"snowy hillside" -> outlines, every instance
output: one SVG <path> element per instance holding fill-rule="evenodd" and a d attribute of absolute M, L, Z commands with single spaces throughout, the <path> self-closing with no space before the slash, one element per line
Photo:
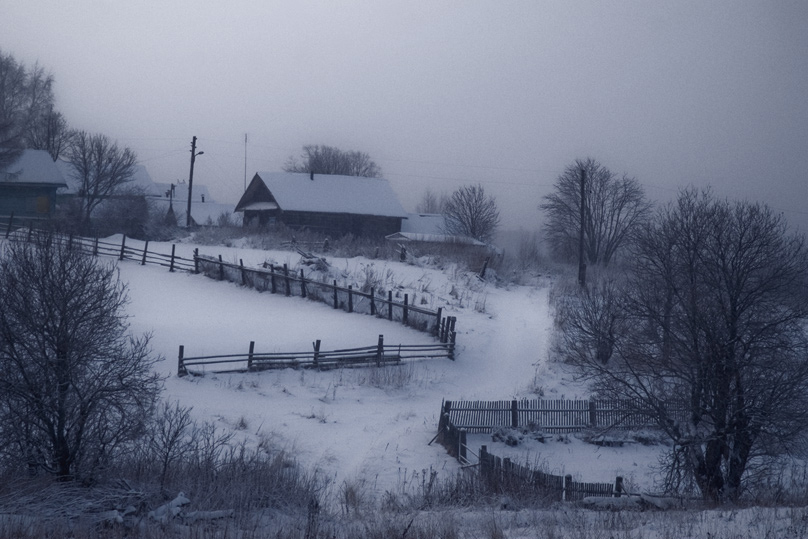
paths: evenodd
<path fill-rule="evenodd" d="M 359 314 L 349 314 L 300 298 L 268 294 L 195 275 L 125 261 L 119 263 L 121 278 L 129 284 L 131 328 L 134 333 L 151 332 L 153 350 L 165 357 L 160 367 L 167 376 L 165 398 L 192 407 L 196 418 L 213 422 L 256 444 L 262 440 L 295 453 L 300 463 L 332 480 L 334 485 L 358 484 L 377 495 L 403 489 L 430 470 L 453 475 L 459 465 L 437 444 L 428 445 L 435 434 L 442 400 L 501 400 L 517 398 L 586 398 L 588 393 L 557 365 L 547 363 L 547 350 L 552 326 L 547 286 L 498 288 L 452 267 L 441 270 L 429 266 L 363 259 L 328 259 L 336 278 L 345 283 L 373 274 L 388 286 L 417 294 L 430 308 L 443 307 L 445 313 L 457 317 L 457 362 L 444 359 L 416 362 L 386 369 L 348 369 L 326 372 L 288 370 L 178 378 L 176 374 L 178 346 L 184 345 L 187 356 L 244 353 L 253 340 L 256 352 L 311 350 L 312 342 L 320 338 L 324 350 L 373 345 L 381 334 L 387 344 L 413 344 L 434 342 L 430 336 L 395 323 Z M 654 485 L 650 473 L 660 447 L 597 448 L 570 435 L 544 443 L 509 450 L 514 459 L 535 463 L 590 481 L 613 481 L 616 475 L 626 476 L 633 487 L 649 489 Z M 266 261 L 295 266 L 300 258 L 294 253 L 200 246 L 200 253 L 257 266 Z M 494 452 L 505 452 L 505 446 L 492 444 L 489 436 L 474 435 L 469 443 L 474 452 L 484 443 Z M 190 256 L 194 245 L 178 245 L 178 254 Z M 150 249 L 170 253 L 170 245 L 151 244 Z"/>

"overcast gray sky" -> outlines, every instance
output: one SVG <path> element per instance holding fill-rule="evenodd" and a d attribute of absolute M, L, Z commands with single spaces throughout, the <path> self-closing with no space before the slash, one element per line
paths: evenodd
<path fill-rule="evenodd" d="M 277 170 L 305 144 L 323 144 L 367 152 L 381 166 L 406 208 L 413 209 L 425 189 L 449 192 L 466 183 L 482 183 L 497 199 L 507 228 L 534 228 L 540 219 L 537 206 L 563 168 L 577 158 L 594 157 L 615 172 L 636 176 L 653 200 L 667 200 L 686 184 L 711 185 L 719 195 L 765 201 L 806 230 L 808 213 L 808 2 L 771 0 L 579 1 L 407 1 L 131 0 L 0 0 L 0 48 L 29 65 L 38 62 L 55 74 L 57 105 L 74 127 L 104 133 L 135 150 L 155 181 L 187 180 L 191 136 L 199 137 L 194 182 L 207 184 L 216 200 L 236 203 L 244 187 L 244 134 L 248 134 L 247 171 Z"/>

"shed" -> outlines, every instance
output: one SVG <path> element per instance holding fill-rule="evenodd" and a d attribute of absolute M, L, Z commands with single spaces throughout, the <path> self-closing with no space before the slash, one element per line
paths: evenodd
<path fill-rule="evenodd" d="M 243 196 L 236 206 L 236 211 L 244 214 L 244 226 L 255 225 L 262 226 L 280 222 L 290 227 L 305 229 L 338 236 L 348 234 L 360 236 L 384 236 L 401 231 L 401 221 L 408 216 L 386 179 L 379 178 L 299 173 L 258 172 L 254 176 Z"/>

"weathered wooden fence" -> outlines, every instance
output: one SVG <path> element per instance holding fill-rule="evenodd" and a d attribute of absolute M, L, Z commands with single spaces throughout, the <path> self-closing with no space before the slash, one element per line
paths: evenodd
<path fill-rule="evenodd" d="M 293 271 L 285 264 L 277 266 L 269 264 L 264 268 L 246 268 L 241 260 L 237 264 L 225 262 L 220 255 L 218 258 L 197 255 L 194 256 L 196 271 L 215 279 L 233 282 L 262 291 L 289 296 L 297 296 L 325 303 L 349 313 L 361 313 L 399 322 L 407 326 L 435 335 L 441 343 L 446 343 L 455 339 L 456 317 L 444 317 L 441 307 L 435 311 L 411 304 L 409 294 L 404 293 L 401 301 L 396 301 L 393 290 L 384 291 L 373 288 L 366 290 L 355 289 L 350 285 L 346 287 L 338 286 L 336 279 L 331 283 L 306 278 L 302 267 L 299 271 Z"/>
<path fill-rule="evenodd" d="M 479 459 L 479 469 L 480 477 L 491 490 L 498 493 L 520 492 L 531 491 L 540 493 L 550 500 L 567 501 L 576 501 L 591 496 L 620 497 L 623 493 L 623 477 L 617 476 L 614 483 L 603 483 L 574 481 L 572 474 L 562 475 L 551 474 L 512 462 L 510 458 L 502 458 L 488 452 L 487 446 L 483 445 L 480 450 Z"/>
<path fill-rule="evenodd" d="M 144 242 L 142 249 L 127 244 L 127 237 L 123 235 L 120 243 L 114 243 L 98 239 L 71 235 L 58 234 L 53 236 L 54 239 L 79 249 L 83 252 L 95 256 L 112 256 L 122 260 L 133 260 L 143 265 L 148 264 L 160 265 L 167 268 L 172 272 L 177 270 L 195 272 L 194 260 L 176 255 L 176 245 L 172 244 L 170 254 L 160 253 L 149 249 L 149 241 Z M 39 236 L 47 232 L 33 228 L 19 228 L 7 227 L 4 235 L 6 239 L 32 242 Z"/>
<path fill-rule="evenodd" d="M 313 342 L 313 351 L 260 353 L 254 350 L 255 343 L 251 340 L 247 354 L 188 357 L 184 356 L 184 346 L 179 346 L 178 363 L 178 377 L 190 374 L 246 372 L 288 368 L 312 368 L 322 370 L 358 366 L 380 366 L 400 363 L 404 360 L 442 358 L 446 357 L 453 359 L 455 342 L 412 345 L 384 345 L 384 336 L 380 334 L 377 345 L 357 348 L 326 351 L 321 350 L 321 340 Z"/>
<path fill-rule="evenodd" d="M 653 427 L 656 412 L 639 401 L 594 399 L 588 400 L 567 400 L 536 399 L 532 400 L 490 401 L 445 401 L 442 406 L 439 429 L 449 425 L 470 433 L 491 432 L 495 429 L 505 427 L 518 428 L 523 427 L 554 432 L 574 432 L 589 428 L 636 428 Z M 684 402 L 673 402 L 666 405 L 666 411 L 669 417 L 679 420 L 686 420 L 686 407 Z"/>
<path fill-rule="evenodd" d="M 116 257 L 120 260 L 133 260 L 142 264 L 154 264 L 166 267 L 171 271 L 179 270 L 200 273 L 212 278 L 234 282 L 259 290 L 298 296 L 331 304 L 336 308 L 351 313 L 362 313 L 388 319 L 434 335 L 441 344 L 454 344 L 456 337 L 456 317 L 443 315 L 443 309 L 439 308 L 435 311 L 412 305 L 408 294 L 403 294 L 403 301 L 395 301 L 393 291 L 377 291 L 372 288 L 368 291 L 354 290 L 352 286 L 340 287 L 335 280 L 332 284 L 306 279 L 302 269 L 297 274 L 285 265 L 276 267 L 270 264 L 267 268 L 246 268 L 240 260 L 238 265 L 223 262 L 221 255 L 216 258 L 199 254 L 199 250 L 195 248 L 192 260 L 176 255 L 176 245 L 172 244 L 170 255 L 149 250 L 149 241 L 145 242 L 141 249 L 127 244 L 127 237 L 123 235 L 120 244 L 85 237 L 66 235 L 56 235 L 57 239 L 71 244 L 94 256 L 104 255 Z M 0 234 L 10 240 L 32 241 L 36 236 L 45 232 L 32 227 L 25 228 L 13 226 L 13 215 L 5 225 L 5 233 L 0 228 Z"/>

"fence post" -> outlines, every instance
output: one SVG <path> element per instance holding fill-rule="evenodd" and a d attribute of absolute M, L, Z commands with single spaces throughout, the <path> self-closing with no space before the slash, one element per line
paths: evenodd
<path fill-rule="evenodd" d="M 14 214 L 15 213 L 11 212 L 9 219 L 5 236 L 6 239 L 9 238 L 10 233 L 12 229 Z"/>
<path fill-rule="evenodd" d="M 455 360 L 456 335 L 456 332 L 453 331 L 450 336 L 449 347 L 449 359 L 453 361 Z"/>
<path fill-rule="evenodd" d="M 446 428 L 448 424 L 449 420 L 449 412 L 451 408 L 451 401 L 445 401 L 442 405 L 439 420 L 438 430 L 439 434 L 443 432 Z"/>
<path fill-rule="evenodd" d="M 572 474 L 568 474 L 563 477 L 562 492 L 562 501 L 568 501 L 570 492 L 569 491 L 572 485 Z"/>
<path fill-rule="evenodd" d="M 125 245 L 126 235 L 123 235 L 122 237 L 122 241 L 120 255 L 119 260 L 123 260 L 125 255 Z"/>
<path fill-rule="evenodd" d="M 480 273 L 479 276 L 480 279 L 484 279 L 486 274 L 487 267 L 489 263 L 491 257 L 487 257 L 484 262 L 484 264 Z"/>
<path fill-rule="evenodd" d="M 440 333 L 440 329 L 442 313 L 442 307 L 439 307 L 437 311 L 436 319 L 436 323 L 433 332 L 434 334 L 439 335 Z"/>
<path fill-rule="evenodd" d="M 352 285 L 348 285 L 348 312 L 351 313 L 353 312 L 353 302 Z"/>
<path fill-rule="evenodd" d="M 519 426 L 518 421 L 518 404 L 517 400 L 511 400 L 511 427 L 516 428 Z"/>
<path fill-rule="evenodd" d="M 307 297 L 307 293 L 304 275 L 304 271 L 302 267 L 300 270 L 300 279 L 301 295 L 304 299 L 305 298 Z"/>
<path fill-rule="evenodd" d="M 285 288 L 286 296 L 290 296 L 291 294 L 291 285 L 290 283 L 288 266 L 285 262 L 283 266 L 284 274 Z"/>
<path fill-rule="evenodd" d="M 253 367 L 254 345 L 255 345 L 254 341 L 250 341 L 247 365 L 247 371 L 251 371 Z"/>
<path fill-rule="evenodd" d="M 97 237 L 94 239 L 93 252 L 93 256 L 98 256 L 98 250 L 99 240 Z"/>
<path fill-rule="evenodd" d="M 218 255 L 219 267 L 219 280 L 224 280 L 224 267 L 222 258 L 222 254 Z"/>
<path fill-rule="evenodd" d="M 195 247 L 193 256 L 194 260 L 194 272 L 195 274 L 199 274 L 199 249 Z"/>
<path fill-rule="evenodd" d="M 596 405 L 595 401 L 590 399 L 589 404 L 589 422 L 591 427 L 597 427 L 597 420 Z"/>
<path fill-rule="evenodd" d="M 275 269 L 273 264 L 269 264 L 270 271 L 271 289 L 271 293 L 273 294 L 277 293 L 276 292 Z"/>
<path fill-rule="evenodd" d="M 241 280 L 242 286 L 246 286 L 246 277 L 243 263 L 243 259 L 240 258 L 239 261 L 241 277 Z"/>
<path fill-rule="evenodd" d="M 393 319 L 393 307 L 392 290 L 391 290 L 389 291 L 388 292 L 388 318 L 391 322 Z"/>
<path fill-rule="evenodd" d="M 465 428 L 461 428 L 459 433 L 458 450 L 458 460 L 462 463 L 467 462 L 467 446 L 466 448 L 467 440 L 467 432 Z"/>
<path fill-rule="evenodd" d="M 333 282 L 333 307 L 334 309 L 338 309 L 338 293 L 337 282 L 335 279 Z"/>
<path fill-rule="evenodd" d="M 317 339 L 313 344 L 314 349 L 313 360 L 315 367 L 318 365 L 319 356 L 319 352 L 321 343 L 321 340 Z"/>
<path fill-rule="evenodd" d="M 145 242 L 143 254 L 141 262 L 141 265 L 145 265 L 146 263 L 147 254 L 149 242 L 147 239 Z"/>
<path fill-rule="evenodd" d="M 622 494 L 624 489 L 623 484 L 623 477 L 621 476 L 617 476 L 616 479 L 614 489 L 614 497 L 621 497 Z"/>
<path fill-rule="evenodd" d="M 405 293 L 404 296 L 403 317 L 403 325 L 407 325 L 408 321 L 408 294 Z"/>
<path fill-rule="evenodd" d="M 370 312 L 371 316 L 376 314 L 375 303 L 375 289 L 371 286 L 370 293 Z"/>
<path fill-rule="evenodd" d="M 381 361 L 383 357 L 384 349 L 383 338 L 384 340 L 383 335 L 379 335 L 376 358 L 377 367 L 381 365 Z"/>
<path fill-rule="evenodd" d="M 179 348 L 178 361 L 178 377 L 184 376 L 188 374 L 187 370 L 185 367 L 183 359 L 184 357 L 184 346 L 180 344 Z"/>
<path fill-rule="evenodd" d="M 176 244 L 172 244 L 172 248 L 171 255 L 169 271 L 174 273 L 175 257 L 175 252 Z"/>

